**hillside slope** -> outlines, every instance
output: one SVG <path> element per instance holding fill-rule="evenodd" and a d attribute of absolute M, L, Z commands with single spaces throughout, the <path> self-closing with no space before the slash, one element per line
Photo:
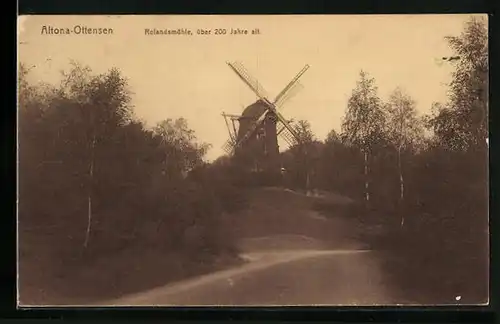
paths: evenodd
<path fill-rule="evenodd" d="M 184 306 L 233 305 L 261 306 L 294 305 L 379 305 L 395 303 L 388 289 L 388 285 L 381 273 L 377 254 L 369 250 L 356 240 L 352 224 L 343 217 L 325 218 L 312 208 L 319 198 L 325 204 L 325 198 L 311 197 L 280 189 L 260 189 L 249 192 L 249 205 L 246 211 L 230 216 L 229 225 L 239 239 L 240 254 L 248 262 L 238 267 L 174 283 L 149 291 L 106 302 L 109 305 L 159 305 Z M 329 196 L 329 202 L 338 205 L 349 203 L 347 199 L 336 200 Z"/>

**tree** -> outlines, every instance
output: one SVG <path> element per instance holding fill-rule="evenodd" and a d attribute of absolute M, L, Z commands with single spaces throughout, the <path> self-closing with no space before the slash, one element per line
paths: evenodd
<path fill-rule="evenodd" d="M 397 150 L 397 166 L 399 178 L 400 204 L 404 199 L 404 181 L 402 161 L 402 151 L 410 150 L 415 143 L 419 142 L 423 135 L 423 130 L 415 108 L 415 101 L 400 88 L 396 88 L 390 96 L 389 101 L 384 107 L 386 112 L 387 120 L 387 126 L 388 136 L 391 143 Z M 401 213 L 401 227 L 405 222 L 404 213 Z"/>
<path fill-rule="evenodd" d="M 340 143 L 341 141 L 341 137 L 335 130 L 331 130 L 327 135 L 326 140 L 325 138 L 325 143 L 329 143 L 333 144 Z"/>
<path fill-rule="evenodd" d="M 356 146 L 362 151 L 364 158 L 365 197 L 366 202 L 370 200 L 369 179 L 369 158 L 375 145 L 382 139 L 385 122 L 385 118 L 380 99 L 378 96 L 374 78 L 370 78 L 366 72 L 361 71 L 359 80 L 349 99 L 345 116 L 342 125 L 342 133 L 345 140 L 352 145 Z"/>
<path fill-rule="evenodd" d="M 310 143 L 315 140 L 314 136 L 313 132 L 312 132 L 310 123 L 306 120 L 299 120 L 296 125 L 295 128 L 298 138 L 299 145 Z"/>
<path fill-rule="evenodd" d="M 320 154 L 319 171 L 317 178 L 323 189 L 331 190 L 335 190 L 345 195 L 352 196 L 359 194 L 359 190 L 356 190 L 356 185 L 365 181 L 359 171 L 363 168 L 362 155 L 360 157 L 358 150 L 354 147 L 345 145 L 340 135 L 335 130 L 331 130 L 328 134 L 325 140 Z M 359 162 L 361 162 L 361 169 L 359 163 Z"/>
<path fill-rule="evenodd" d="M 110 69 L 107 73 L 99 75 L 92 75 L 91 68 L 83 67 L 76 63 L 72 63 L 73 67 L 69 73 L 65 74 L 59 92 L 63 95 L 62 104 L 73 106 L 77 115 L 75 127 L 83 132 L 81 139 L 86 147 L 82 151 L 87 151 L 88 167 L 88 177 L 87 210 L 88 220 L 84 244 L 85 249 L 88 245 L 92 228 L 93 208 L 93 199 L 96 191 L 95 170 L 97 160 L 108 157 L 109 148 L 119 127 L 129 123 L 132 117 L 130 93 L 127 82 L 116 68 Z M 105 156 L 99 157 L 95 155 L 102 151 Z"/>
<path fill-rule="evenodd" d="M 203 143 L 200 144 L 196 142 L 196 137 L 193 130 L 188 127 L 187 121 L 183 118 L 179 118 L 175 120 L 169 119 L 159 122 L 154 129 L 154 134 L 158 136 L 162 139 L 162 145 L 166 155 L 164 160 L 165 166 L 164 173 L 171 179 L 177 176 L 184 176 L 195 167 L 202 164 L 204 156 L 210 147 L 210 145 Z"/>
<path fill-rule="evenodd" d="M 317 162 L 318 162 L 321 143 L 315 139 L 314 133 L 312 132 L 310 123 L 305 120 L 300 120 L 291 127 L 294 127 L 297 138 L 295 138 L 295 143 L 287 150 L 283 154 L 283 161 L 287 175 L 286 177 L 291 180 L 292 184 L 308 191 L 311 186 L 312 177 L 314 176 Z"/>
<path fill-rule="evenodd" d="M 301 157 L 299 158 L 302 162 L 302 168 L 305 175 L 305 187 L 306 191 L 310 191 L 311 173 L 315 171 L 313 171 L 313 165 L 317 157 L 317 150 L 314 144 L 315 139 L 309 122 L 305 120 L 299 120 L 295 128 L 298 136 L 298 152 Z"/>
<path fill-rule="evenodd" d="M 36 199 L 40 201 L 38 206 L 40 211 L 50 207 L 51 195 L 63 198 L 77 212 L 83 205 L 83 196 L 85 196 L 86 226 L 83 244 L 85 248 L 89 245 L 96 206 L 101 201 L 99 192 L 113 192 L 115 180 L 107 181 L 118 169 L 113 161 L 116 157 L 116 143 L 122 127 L 132 120 L 132 107 L 130 103 L 130 92 L 126 81 L 115 68 L 101 75 L 93 75 L 91 69 L 73 62 L 70 71 L 62 74 L 62 80 L 59 86 L 49 86 L 41 84 L 30 84 L 27 80 L 28 72 L 21 64 L 19 81 L 20 129 L 19 138 L 23 173 L 22 178 L 23 182 L 31 178 L 34 183 L 40 182 L 45 184 L 45 199 L 37 199 L 35 195 L 29 194 L 29 184 L 22 186 L 28 193 L 23 196 L 29 199 Z M 51 216 L 56 217 L 57 213 L 51 210 Z M 39 169 L 31 175 L 34 167 Z"/>
<path fill-rule="evenodd" d="M 429 117 L 429 124 L 438 138 L 448 149 L 456 151 L 465 151 L 473 147 L 486 149 L 486 139 L 488 135 L 488 37 L 486 22 L 482 19 L 473 18 L 465 24 L 464 30 L 460 36 L 451 36 L 446 38 L 451 48 L 459 59 L 453 61 L 455 68 L 450 86 L 449 101 L 445 104 L 434 104 L 435 112 Z"/>

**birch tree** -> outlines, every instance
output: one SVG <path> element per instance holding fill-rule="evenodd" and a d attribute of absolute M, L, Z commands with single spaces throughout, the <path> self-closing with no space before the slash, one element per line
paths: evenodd
<path fill-rule="evenodd" d="M 89 68 L 73 62 L 71 70 L 67 73 L 63 73 L 63 78 L 59 91 L 61 99 L 58 104 L 70 111 L 72 123 L 66 123 L 66 133 L 74 133 L 76 147 L 85 152 L 82 156 L 87 161 L 87 180 L 85 186 L 87 190 L 87 223 L 83 247 L 87 248 L 91 237 L 94 212 L 94 199 L 97 184 L 95 180 L 98 164 L 98 160 L 102 160 L 101 166 L 107 165 L 109 161 L 104 161 L 105 157 L 111 155 L 99 153 L 108 151 L 113 145 L 114 135 L 119 128 L 130 121 L 132 116 L 130 103 L 131 96 L 126 79 L 122 77 L 118 69 L 111 69 L 106 73 L 94 76 Z"/>
<path fill-rule="evenodd" d="M 412 145 L 420 141 L 423 136 L 423 131 L 421 121 L 418 117 L 415 107 L 415 101 L 398 86 L 390 96 L 389 100 L 385 107 L 387 119 L 387 127 L 389 138 L 393 147 L 397 150 L 397 167 L 399 179 L 399 199 L 400 203 L 404 200 L 405 190 L 405 186 L 403 170 L 402 153 L 412 148 Z M 401 227 L 405 223 L 404 212 L 401 216 Z"/>
<path fill-rule="evenodd" d="M 368 203 L 370 199 L 370 183 L 369 179 L 370 167 L 369 163 L 371 152 L 375 144 L 382 138 L 384 129 L 385 117 L 380 98 L 378 96 L 374 78 L 372 78 L 364 71 L 360 71 L 360 78 L 352 92 L 348 102 L 346 113 L 342 125 L 342 134 L 345 141 L 357 147 L 362 151 L 364 159 L 364 183 L 365 181 L 364 192 L 365 199 Z"/>

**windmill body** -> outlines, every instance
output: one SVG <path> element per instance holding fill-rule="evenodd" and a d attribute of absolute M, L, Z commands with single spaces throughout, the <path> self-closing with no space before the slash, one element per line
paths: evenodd
<path fill-rule="evenodd" d="M 267 107 L 265 103 L 259 100 L 246 108 L 239 119 L 239 126 L 236 138 L 242 144 L 235 148 L 234 156 L 239 163 L 247 169 L 258 172 L 264 172 L 274 174 L 278 174 L 280 170 L 279 155 L 279 149 L 277 137 L 277 118 L 274 113 L 267 111 Z M 263 123 L 256 125 L 261 115 L 264 115 Z M 252 135 L 244 139 L 248 132 L 252 132 Z"/>

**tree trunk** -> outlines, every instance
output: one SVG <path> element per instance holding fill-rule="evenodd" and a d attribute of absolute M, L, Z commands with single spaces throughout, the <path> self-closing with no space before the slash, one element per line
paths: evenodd
<path fill-rule="evenodd" d="M 366 202 L 368 202 L 370 197 L 369 196 L 369 188 L 368 169 L 368 153 L 365 149 L 364 154 L 364 171 L 365 189 L 365 198 Z"/>
<path fill-rule="evenodd" d="M 88 187 L 88 194 L 87 198 L 88 202 L 88 217 L 87 226 L 84 244 L 83 243 L 84 248 L 87 248 L 88 246 L 89 241 L 91 232 L 92 218 L 92 203 L 93 179 L 94 160 L 95 142 L 95 136 L 94 134 L 91 144 L 91 158 L 89 170 L 89 177 L 90 179 Z"/>
<path fill-rule="evenodd" d="M 402 206 L 404 199 L 404 180 L 402 172 L 401 153 L 401 146 L 399 146 L 398 149 L 398 168 L 400 184 L 400 198 L 399 200 L 400 204 L 398 205 Z M 404 226 L 405 218 L 404 212 L 401 211 L 401 209 L 400 208 L 401 215 L 401 227 L 403 227 Z"/>
<path fill-rule="evenodd" d="M 304 143 L 303 145 L 304 158 L 305 176 L 306 176 L 305 183 L 305 190 L 306 194 L 309 194 L 310 186 L 310 179 L 309 160 L 307 146 L 306 147 Z"/>
<path fill-rule="evenodd" d="M 310 188 L 310 178 L 309 171 L 307 168 L 306 173 L 306 194 L 309 194 Z"/>

